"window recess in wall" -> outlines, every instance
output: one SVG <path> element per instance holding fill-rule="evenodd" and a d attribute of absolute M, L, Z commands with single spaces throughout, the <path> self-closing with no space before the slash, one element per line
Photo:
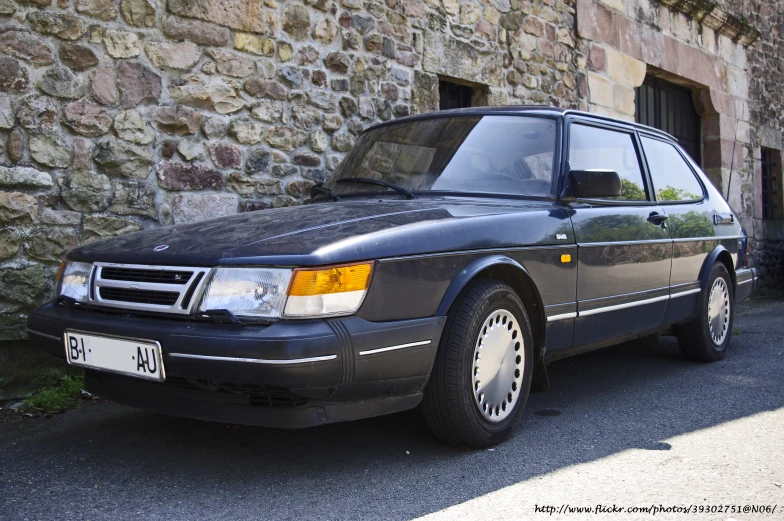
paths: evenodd
<path fill-rule="evenodd" d="M 472 99 L 474 96 L 474 88 L 441 79 L 439 81 L 439 109 L 444 110 L 462 108 L 467 108 L 472 106 Z"/>
<path fill-rule="evenodd" d="M 782 205 L 781 180 L 781 165 L 780 160 L 781 152 L 773 149 L 765 148 L 761 148 L 761 170 L 762 192 L 762 219 L 767 220 L 778 219 L 782 219 L 781 203 Z"/>
<path fill-rule="evenodd" d="M 635 97 L 636 102 L 635 113 L 635 121 L 664 131 L 672 135 L 697 164 L 701 166 L 701 125 L 700 118 L 693 105 L 691 90 L 676 84 L 649 75 L 640 87 L 636 88 Z"/>

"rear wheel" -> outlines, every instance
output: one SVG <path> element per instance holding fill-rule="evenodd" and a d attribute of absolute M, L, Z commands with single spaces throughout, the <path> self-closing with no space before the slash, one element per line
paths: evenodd
<path fill-rule="evenodd" d="M 700 311 L 695 319 L 678 327 L 678 340 L 681 351 L 688 357 L 699 361 L 710 362 L 721 360 L 726 356 L 726 351 L 731 338 L 734 312 L 733 301 L 734 296 L 730 276 L 725 266 L 721 263 L 716 263 L 712 268 L 706 291 L 701 294 Z"/>
<path fill-rule="evenodd" d="M 512 288 L 497 280 L 480 280 L 470 283 L 461 293 L 449 314 L 429 383 L 423 401 L 423 410 L 429 426 L 436 436 L 447 443 L 474 448 L 483 448 L 499 443 L 508 437 L 522 416 L 529 395 L 533 365 L 533 343 L 530 324 L 523 304 Z"/>

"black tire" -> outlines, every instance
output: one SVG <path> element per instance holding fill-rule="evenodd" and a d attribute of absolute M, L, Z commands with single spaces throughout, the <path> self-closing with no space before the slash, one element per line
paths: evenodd
<path fill-rule="evenodd" d="M 461 292 L 448 315 L 429 382 L 426 388 L 422 404 L 423 413 L 430 428 L 437 437 L 446 443 L 471 448 L 486 448 L 507 439 L 523 414 L 530 390 L 533 370 L 533 342 L 530 323 L 523 303 L 511 287 L 497 280 L 478 280 L 471 283 Z M 519 353 L 524 359 L 518 394 L 505 418 L 494 421 L 487 420 L 475 398 L 472 380 L 472 369 L 474 362 L 474 351 L 480 333 L 486 325 L 486 320 L 501 309 L 513 316 L 516 321 L 515 332 L 519 331 L 523 342 Z"/>
<path fill-rule="evenodd" d="M 728 272 L 724 264 L 717 262 L 712 268 L 708 282 L 705 289 L 700 296 L 699 313 L 694 319 L 687 323 L 680 325 L 677 329 L 677 336 L 680 349 L 687 358 L 704 362 L 715 362 L 725 358 L 727 349 L 731 339 L 734 314 L 734 293 L 732 283 Z M 709 318 L 711 295 L 715 287 L 717 292 L 714 296 L 717 304 L 722 299 L 728 308 L 728 313 L 720 313 L 719 322 L 721 328 L 715 328 L 716 339 L 712 333 Z M 726 293 L 722 293 L 721 285 L 726 289 Z M 723 332 L 723 338 L 718 332 Z"/>

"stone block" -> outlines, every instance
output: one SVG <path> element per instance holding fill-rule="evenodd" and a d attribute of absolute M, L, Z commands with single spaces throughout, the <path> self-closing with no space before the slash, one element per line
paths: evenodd
<path fill-rule="evenodd" d="M 51 174 L 32 168 L 19 166 L 11 167 L 0 166 L 0 187 L 5 188 L 21 188 L 44 189 L 52 188 L 54 185 Z"/>
<path fill-rule="evenodd" d="M 0 96 L 0 129 L 9 129 L 13 128 L 15 121 L 14 113 L 11 106 L 10 99 L 6 96 Z"/>
<path fill-rule="evenodd" d="M 62 122 L 80 135 L 93 137 L 102 135 L 108 132 L 111 127 L 112 123 L 111 119 L 103 108 L 88 101 L 76 101 L 64 106 Z"/>
<path fill-rule="evenodd" d="M 109 55 L 115 58 L 123 59 L 132 58 L 140 55 L 141 51 L 141 47 L 139 37 L 135 33 L 127 31 L 112 29 L 105 29 L 103 36 L 103 41 Z"/>
<path fill-rule="evenodd" d="M 613 107 L 615 111 L 627 115 L 635 116 L 635 93 L 634 89 L 620 84 L 615 84 L 613 87 L 614 102 Z"/>
<path fill-rule="evenodd" d="M 240 2 L 228 2 L 224 0 L 168 0 L 168 8 L 171 13 L 192 18 L 196 18 L 241 31 L 264 33 L 271 29 L 268 19 L 265 15 L 262 0 L 248 0 Z"/>
<path fill-rule="evenodd" d="M 239 78 L 250 76 L 255 70 L 254 62 L 249 58 L 241 54 L 221 49 L 211 49 L 207 52 L 215 61 L 217 71 L 223 74 Z"/>
<path fill-rule="evenodd" d="M 426 72 L 460 78 L 470 78 L 475 82 L 501 87 L 503 79 L 503 63 L 502 56 L 498 53 L 484 53 L 469 43 L 451 38 L 442 33 L 427 31 L 425 35 L 425 48 L 422 66 Z"/>
<path fill-rule="evenodd" d="M 3 192 L 0 192 L 0 222 L 6 223 L 23 224 L 28 224 L 33 222 L 37 219 L 38 213 L 38 202 L 36 198 L 28 194 L 16 192 Z"/>
<path fill-rule="evenodd" d="M 126 22 L 130 25 L 137 27 L 154 27 L 156 22 L 156 10 L 154 4 L 149 0 L 122 0 L 120 5 L 121 11 Z"/>
<path fill-rule="evenodd" d="M 611 108 L 614 106 L 613 87 L 612 83 L 607 79 L 593 72 L 587 72 L 588 86 L 590 94 L 590 100 L 592 103 L 600 105 L 604 107 Z"/>
<path fill-rule="evenodd" d="M 133 62 L 124 62 L 119 64 L 117 71 L 117 84 L 119 91 L 120 105 L 124 108 L 132 108 L 142 103 L 147 102 L 155 103 L 160 99 L 162 86 L 161 76 L 139 63 Z"/>
<path fill-rule="evenodd" d="M 27 61 L 35 65 L 50 65 L 54 62 L 53 53 L 50 47 L 42 40 L 39 37 L 28 31 L 16 29 L 6 29 L 0 33 L 0 52 L 13 56 L 16 58 Z"/>
<path fill-rule="evenodd" d="M 59 56 L 62 63 L 74 71 L 82 71 L 90 68 L 98 64 L 99 60 L 94 51 L 90 48 L 86 46 L 67 42 L 62 42 L 59 48 Z"/>
<path fill-rule="evenodd" d="M 84 225 L 82 233 L 82 244 L 88 244 L 121 235 L 141 230 L 141 225 L 133 221 L 125 219 L 113 217 L 95 216 L 85 216 Z"/>
<path fill-rule="evenodd" d="M 137 215 L 149 217 L 155 217 L 156 213 L 155 202 L 155 189 L 153 185 L 145 181 L 131 180 L 118 180 L 115 187 L 114 195 L 110 209 L 110 212 L 121 215 Z"/>
<path fill-rule="evenodd" d="M 59 183 L 63 200 L 73 210 L 84 212 L 90 212 L 103 211 L 108 207 L 111 196 L 111 182 L 107 176 L 95 172 L 80 170 L 72 170 L 69 175 L 59 179 Z"/>
<path fill-rule="evenodd" d="M 210 156 L 217 167 L 221 169 L 238 168 L 242 165 L 242 153 L 239 147 L 226 142 L 215 142 L 209 148 Z"/>
<path fill-rule="evenodd" d="M 37 163 L 54 168 L 66 168 L 70 166 L 73 155 L 72 141 L 62 136 L 55 134 L 31 135 L 29 145 L 31 156 Z"/>
<path fill-rule="evenodd" d="M 79 239 L 73 232 L 66 229 L 48 227 L 50 228 L 40 228 L 34 231 L 24 239 L 26 253 L 32 258 L 43 261 L 54 262 L 60 262 L 68 251 L 78 245 Z"/>
<path fill-rule="evenodd" d="M 157 173 L 158 185 L 167 190 L 199 190 L 208 189 L 215 190 L 221 188 L 223 183 L 223 175 L 218 171 L 205 166 L 171 161 L 163 161 L 157 165 Z"/>
<path fill-rule="evenodd" d="M 159 130 L 170 134 L 181 135 L 187 135 L 196 133 L 199 129 L 202 123 L 204 116 L 198 111 L 185 107 L 159 107 L 154 110 L 151 116 L 155 126 Z M 211 131 L 209 137 L 222 137 L 225 133 L 225 128 L 222 134 L 218 135 Z M 222 121 L 211 117 L 217 122 Z"/>
<path fill-rule="evenodd" d="M 117 103 L 118 99 L 118 92 L 115 77 L 115 72 L 113 68 L 107 67 L 103 67 L 93 71 L 90 75 L 90 92 L 96 101 L 104 105 L 113 105 Z"/>
<path fill-rule="evenodd" d="M 19 93 L 27 91 L 30 85 L 30 81 L 29 70 L 15 59 L 5 56 L 0 56 L 0 92 L 6 92 Z"/>
<path fill-rule="evenodd" d="M 19 233 L 15 229 L 9 228 L 0 229 L 0 260 L 6 260 L 16 255 L 21 247 L 21 238 Z"/>
<path fill-rule="evenodd" d="M 229 31 L 225 28 L 214 25 L 210 23 L 167 16 L 161 21 L 161 29 L 163 33 L 170 38 L 177 41 L 188 40 L 200 45 L 221 47 L 226 45 L 229 41 Z"/>
<path fill-rule="evenodd" d="M 117 18 L 118 13 L 113 0 L 75 0 L 75 8 L 78 13 L 105 21 L 110 21 Z"/>
<path fill-rule="evenodd" d="M 598 0 L 603 4 L 610 8 L 614 9 L 622 13 L 626 14 L 626 6 L 623 0 Z"/>
<path fill-rule="evenodd" d="M 123 141 L 108 140 L 96 143 L 93 153 L 93 160 L 99 165 L 99 169 L 109 175 L 120 175 L 131 178 L 146 178 L 149 174 L 152 164 L 152 156 L 149 150 Z"/>
<path fill-rule="evenodd" d="M 147 124 L 146 120 L 140 113 L 132 109 L 118 113 L 114 120 L 113 126 L 119 138 L 136 144 L 145 145 L 150 144 L 154 138 L 154 134 Z"/>
<path fill-rule="evenodd" d="M 237 213 L 238 200 L 238 196 L 234 194 L 180 194 L 172 198 L 172 217 L 175 224 L 199 221 L 207 219 L 228 216 Z"/>
<path fill-rule="evenodd" d="M 179 85 L 173 85 L 169 87 L 169 93 L 172 100 L 185 105 L 208 110 L 223 114 L 227 114 L 239 111 L 245 106 L 244 100 L 240 97 L 238 88 L 233 84 L 220 77 L 212 77 L 196 74 L 183 76 L 183 83 Z"/>
<path fill-rule="evenodd" d="M 82 37 L 87 31 L 87 25 L 80 17 L 65 13 L 54 13 L 50 11 L 41 10 L 30 12 L 26 18 L 33 30 L 42 34 L 54 36 L 66 40 L 76 40 Z"/>
<path fill-rule="evenodd" d="M 606 48 L 607 60 L 607 69 L 609 77 L 614 81 L 628 87 L 638 87 L 643 83 L 647 70 L 646 63 L 619 52 L 611 48 Z"/>
<path fill-rule="evenodd" d="M 200 59 L 202 54 L 200 48 L 194 43 L 189 41 L 181 42 L 175 42 L 159 41 L 157 42 L 148 42 L 145 46 L 145 52 L 151 63 L 160 69 L 165 70 L 174 70 L 187 71 L 193 68 Z"/>

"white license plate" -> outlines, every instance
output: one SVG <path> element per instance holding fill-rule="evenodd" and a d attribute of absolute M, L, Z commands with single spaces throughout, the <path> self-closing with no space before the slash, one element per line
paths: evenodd
<path fill-rule="evenodd" d="M 165 379 L 165 373 L 162 361 L 160 344 L 154 341 L 104 336 L 70 330 L 66 330 L 64 337 L 65 347 L 68 363 L 77 366 L 108 371 L 142 378 L 161 381 Z"/>

